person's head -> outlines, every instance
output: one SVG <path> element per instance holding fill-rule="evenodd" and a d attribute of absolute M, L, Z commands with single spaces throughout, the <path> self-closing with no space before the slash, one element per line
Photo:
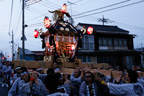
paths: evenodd
<path fill-rule="evenodd" d="M 81 73 L 79 68 L 75 68 L 74 71 L 74 77 L 77 78 L 79 77 Z"/>
<path fill-rule="evenodd" d="M 129 70 L 131 71 L 128 71 L 127 81 L 130 83 L 136 83 L 138 78 L 138 73 L 135 71 Z"/>
<path fill-rule="evenodd" d="M 58 68 L 58 63 L 54 62 L 52 66 L 54 69 Z"/>
<path fill-rule="evenodd" d="M 25 71 L 26 72 L 22 72 L 21 75 L 22 80 L 26 81 L 24 82 L 29 82 L 30 78 L 30 77 L 29 73 Z"/>
<path fill-rule="evenodd" d="M 48 67 L 47 74 L 54 74 L 55 73 L 53 68 L 49 68 Z"/>
<path fill-rule="evenodd" d="M 6 66 L 9 66 L 10 64 L 10 62 L 8 60 L 6 63 Z"/>
<path fill-rule="evenodd" d="M 19 74 L 20 72 L 21 67 L 19 66 L 15 68 L 15 72 Z"/>
<path fill-rule="evenodd" d="M 20 68 L 21 74 L 21 79 L 25 81 L 25 82 L 29 82 L 30 78 L 30 76 L 26 67 L 22 67 Z"/>
<path fill-rule="evenodd" d="M 93 81 L 94 77 L 92 72 L 88 71 L 87 72 L 86 71 L 84 75 L 85 79 L 85 80 L 87 84 L 91 84 Z"/>
<path fill-rule="evenodd" d="M 21 73 L 25 71 L 28 71 L 26 67 L 21 67 L 20 70 Z"/>
<path fill-rule="evenodd" d="M 45 79 L 45 85 L 49 92 L 49 93 L 53 93 L 57 91 L 58 83 L 58 79 L 56 75 L 57 74 L 51 74 L 47 75 L 47 77 Z"/>

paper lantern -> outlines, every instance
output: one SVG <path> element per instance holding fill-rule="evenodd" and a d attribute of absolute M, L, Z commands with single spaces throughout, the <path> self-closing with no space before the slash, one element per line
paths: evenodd
<path fill-rule="evenodd" d="M 44 24 L 45 28 L 49 28 L 50 27 L 51 19 L 50 21 L 48 17 L 45 17 L 44 20 Z"/>
<path fill-rule="evenodd" d="M 87 32 L 87 34 L 92 34 L 93 32 L 93 27 L 89 26 L 91 27 L 88 27 Z"/>
<path fill-rule="evenodd" d="M 75 45 L 73 44 L 71 44 L 70 49 L 70 50 L 74 50 L 75 49 Z"/>
<path fill-rule="evenodd" d="M 63 12 L 67 13 L 67 5 L 65 4 L 63 4 L 62 11 Z"/>
<path fill-rule="evenodd" d="M 37 38 L 39 34 L 39 32 L 35 29 L 34 33 L 33 33 L 35 38 Z"/>

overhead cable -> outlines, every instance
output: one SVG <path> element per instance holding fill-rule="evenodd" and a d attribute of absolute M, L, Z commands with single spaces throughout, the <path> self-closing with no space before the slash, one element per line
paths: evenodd
<path fill-rule="evenodd" d="M 102 11 L 89 14 L 81 16 L 79 16 L 72 19 L 76 19 L 88 16 L 97 14 L 110 11 L 118 9 L 125 7 L 126 7 L 137 4 L 144 2 L 144 0 L 143 0 L 129 4 L 118 7 L 113 8 Z"/>

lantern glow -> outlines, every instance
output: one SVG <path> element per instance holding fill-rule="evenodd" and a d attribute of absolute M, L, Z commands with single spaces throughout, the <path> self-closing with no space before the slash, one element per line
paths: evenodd
<path fill-rule="evenodd" d="M 75 49 L 75 45 L 71 44 L 70 49 L 70 50 L 74 50 Z"/>
<path fill-rule="evenodd" d="M 59 42 L 55 41 L 56 47 L 58 47 L 58 43 Z"/>
<path fill-rule="evenodd" d="M 49 45 L 50 47 L 49 43 L 46 43 L 47 48 Z"/>
<path fill-rule="evenodd" d="M 89 26 L 91 27 L 88 27 L 87 32 L 87 34 L 92 34 L 93 32 L 93 27 Z"/>
<path fill-rule="evenodd" d="M 44 24 L 45 28 L 49 28 L 50 26 L 51 21 L 50 21 L 48 17 L 45 17 L 44 20 Z"/>
<path fill-rule="evenodd" d="M 63 12 L 67 13 L 67 5 L 65 4 L 63 4 L 62 11 Z"/>
<path fill-rule="evenodd" d="M 35 29 L 34 33 L 33 33 L 35 38 L 37 38 L 39 34 L 40 33 L 36 30 Z"/>

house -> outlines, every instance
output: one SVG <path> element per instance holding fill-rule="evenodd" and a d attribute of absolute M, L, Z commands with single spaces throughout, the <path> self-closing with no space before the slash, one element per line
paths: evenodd
<path fill-rule="evenodd" d="M 31 51 L 27 49 L 25 49 L 25 60 L 28 61 L 32 60 L 33 61 L 43 61 L 44 55 L 44 51 Z M 15 60 L 21 60 L 22 58 L 22 48 L 19 47 L 18 50 L 16 57 L 17 59 Z"/>
<path fill-rule="evenodd" d="M 85 26 L 86 30 L 89 26 L 93 27 L 93 31 L 94 30 L 92 35 L 87 35 L 89 34 L 83 35 L 82 42 L 83 42 L 82 47 L 79 51 L 78 49 L 78 58 L 82 60 L 82 62 L 86 62 L 103 63 L 107 63 L 113 66 L 113 67 L 120 66 L 120 68 L 124 69 L 125 68 L 129 69 L 132 68 L 133 65 L 137 65 L 141 64 L 140 56 L 140 52 L 135 51 L 133 45 L 133 38 L 135 38 L 135 35 L 131 34 L 129 34 L 129 31 L 122 29 L 117 26 L 100 25 L 92 24 L 79 23 L 77 26 Z"/>
<path fill-rule="evenodd" d="M 34 60 L 34 57 L 35 53 L 27 49 L 23 50 L 25 51 L 25 60 L 27 61 Z M 18 58 L 15 60 L 21 60 L 23 55 L 22 52 L 22 48 L 18 47 L 18 51 L 16 57 Z"/>
<path fill-rule="evenodd" d="M 34 58 L 35 61 L 43 61 L 45 53 L 44 51 L 33 51 L 31 52 L 35 53 Z"/>

